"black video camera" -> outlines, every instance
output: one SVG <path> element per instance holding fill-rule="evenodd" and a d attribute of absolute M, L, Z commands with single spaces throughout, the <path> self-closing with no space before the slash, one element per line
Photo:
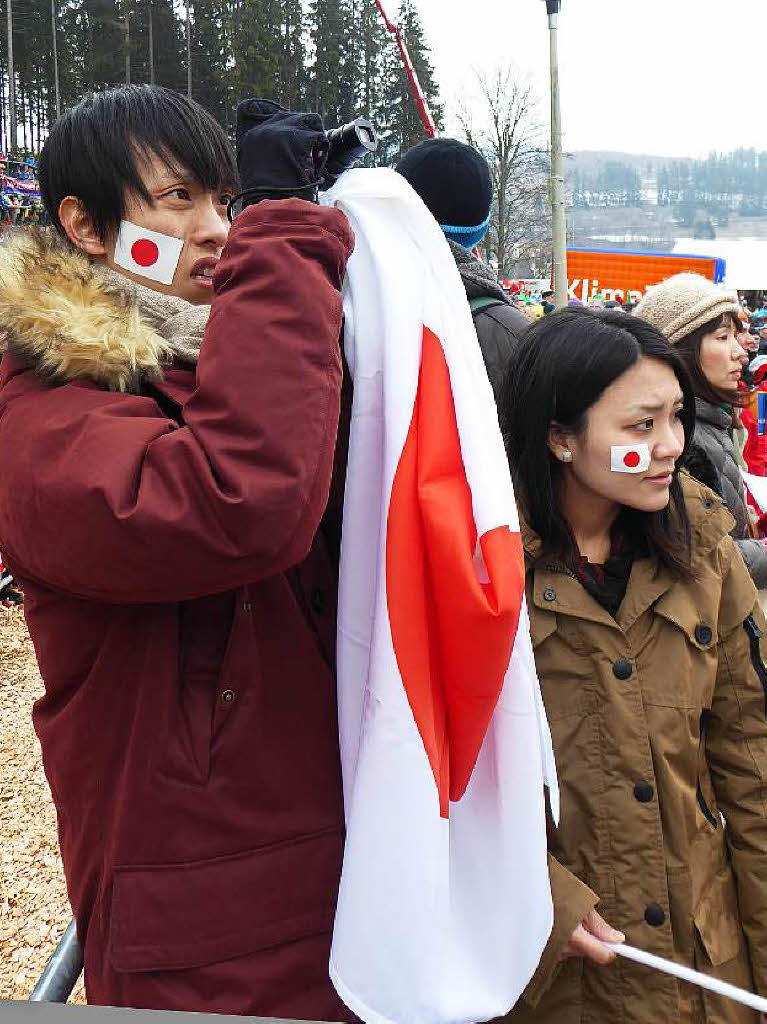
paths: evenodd
<path fill-rule="evenodd" d="M 341 174 L 350 168 L 355 162 L 376 149 L 378 144 L 378 136 L 371 123 L 363 118 L 359 118 L 341 127 L 328 130 L 326 134 L 329 145 L 329 151 L 321 180 L 321 188 L 326 191 L 337 181 Z"/>
<path fill-rule="evenodd" d="M 319 190 L 327 190 L 359 159 L 377 148 L 378 138 L 374 128 L 366 119 L 358 118 L 346 125 L 326 131 L 322 138 L 322 122 L 317 115 L 296 113 L 292 114 L 274 100 L 251 98 L 238 103 L 236 132 L 239 164 L 242 146 L 247 145 L 247 137 L 251 129 L 260 127 L 277 115 L 281 115 L 280 121 L 291 119 L 292 123 L 288 130 L 294 134 L 306 128 L 314 140 L 309 150 L 295 154 L 281 152 L 279 145 L 271 144 L 272 154 L 267 146 L 267 157 L 263 169 L 263 182 L 246 182 L 246 187 L 231 200 L 228 211 L 230 221 L 246 206 L 264 199 L 284 198 L 295 195 L 316 202 Z M 296 186 L 280 180 L 284 169 L 288 169 L 289 180 L 297 176 L 290 171 L 290 160 L 305 164 L 292 168 L 304 182 Z M 274 126 L 279 133 L 280 123 Z M 285 142 L 288 152 L 291 144 Z"/>

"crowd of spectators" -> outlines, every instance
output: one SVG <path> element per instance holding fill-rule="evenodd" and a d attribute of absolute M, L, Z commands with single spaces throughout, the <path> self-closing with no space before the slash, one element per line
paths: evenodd
<path fill-rule="evenodd" d="M 40 194 L 37 176 L 37 160 L 32 156 L 12 158 L 0 153 L 0 225 L 11 226 L 24 226 L 34 224 L 47 224 L 47 219 Z"/>

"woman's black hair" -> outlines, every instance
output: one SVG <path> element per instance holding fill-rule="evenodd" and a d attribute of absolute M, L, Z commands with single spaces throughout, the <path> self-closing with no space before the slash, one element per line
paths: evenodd
<path fill-rule="evenodd" d="M 90 215 L 101 240 L 118 229 L 124 214 L 126 194 L 131 191 L 147 203 L 151 201 L 136 164 L 143 154 L 156 154 L 176 173 L 190 175 L 204 188 L 237 191 L 238 175 L 232 147 L 220 125 L 196 102 L 166 88 L 147 85 L 130 85 L 87 96 L 55 122 L 45 143 L 39 160 L 39 178 L 44 205 L 56 229 L 63 234 L 58 212 L 61 200 L 70 194 L 80 199 L 86 212 Z"/>
<path fill-rule="evenodd" d="M 675 344 L 676 349 L 683 361 L 690 377 L 696 397 L 715 405 L 726 405 L 742 407 L 749 403 L 749 395 L 734 388 L 730 390 L 716 387 L 709 382 L 703 371 L 700 359 L 701 344 L 704 337 L 727 325 L 728 321 L 732 323 L 737 333 L 738 326 L 735 315 L 730 313 L 723 313 L 694 331 Z"/>
<path fill-rule="evenodd" d="M 606 389 L 642 358 L 655 359 L 673 369 L 683 394 L 682 420 L 686 445 L 676 467 L 681 465 L 692 439 L 695 421 L 694 391 L 681 358 L 660 332 L 646 321 L 622 312 L 566 308 L 537 321 L 523 336 L 508 369 L 499 397 L 499 413 L 518 501 L 528 523 L 543 542 L 543 552 L 560 558 L 572 568 L 578 556 L 559 504 L 558 483 L 563 468 L 548 446 L 550 428 L 553 423 L 576 435 L 585 430 L 588 412 Z M 655 557 L 679 578 L 691 578 L 691 529 L 676 469 L 670 489 L 669 506 L 653 513 L 625 508 L 624 517 L 640 549 Z"/>

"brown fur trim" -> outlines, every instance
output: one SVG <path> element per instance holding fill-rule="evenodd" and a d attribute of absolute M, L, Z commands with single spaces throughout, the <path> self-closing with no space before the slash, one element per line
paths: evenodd
<path fill-rule="evenodd" d="M 82 253 L 63 242 L 50 231 L 27 229 L 0 243 L 0 333 L 5 333 L 7 350 L 47 381 L 59 384 L 84 377 L 112 391 L 137 392 L 143 378 L 158 379 L 170 351 L 167 342 L 142 320 L 138 307 L 131 299 L 128 290 L 123 291 L 108 282 Z"/>

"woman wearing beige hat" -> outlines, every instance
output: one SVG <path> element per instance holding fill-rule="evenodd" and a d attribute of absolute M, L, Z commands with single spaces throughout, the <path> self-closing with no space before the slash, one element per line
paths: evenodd
<path fill-rule="evenodd" d="M 725 291 L 700 275 L 679 274 L 652 288 L 636 308 L 635 313 L 657 327 L 677 349 L 691 376 L 696 397 L 696 425 L 688 469 L 721 495 L 735 522 L 732 532 L 756 586 L 761 589 L 767 587 L 767 547 L 754 537 L 740 466 L 733 411 L 744 402 L 738 388 L 742 372 L 745 353 L 737 338 L 739 303 L 735 293 Z"/>

